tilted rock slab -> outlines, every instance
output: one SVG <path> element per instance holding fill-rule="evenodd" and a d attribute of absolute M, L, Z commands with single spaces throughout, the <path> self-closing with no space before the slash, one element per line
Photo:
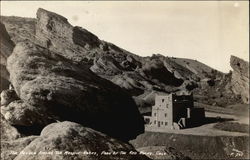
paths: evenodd
<path fill-rule="evenodd" d="M 249 62 L 243 60 L 237 57 L 233 56 L 231 56 L 230 60 L 230 64 L 233 69 L 231 83 L 233 92 L 237 95 L 240 95 L 243 102 L 245 103 L 249 103 Z"/>
<path fill-rule="evenodd" d="M 5 25 L 0 22 L 0 72 L 0 93 L 3 90 L 8 88 L 10 83 L 9 82 L 9 74 L 7 70 L 6 69 L 6 62 L 9 55 L 11 54 L 14 47 L 14 44 L 9 35 L 7 31 L 6 30 Z"/>
<path fill-rule="evenodd" d="M 25 124 L 20 124 L 23 125 L 30 126 L 39 124 L 45 126 L 53 121 L 67 120 L 77 122 L 107 134 L 113 137 L 123 140 L 127 140 L 135 138 L 136 136 L 144 131 L 143 119 L 140 115 L 135 103 L 127 93 L 119 87 L 108 81 L 97 76 L 86 67 L 77 65 L 70 60 L 63 57 L 59 54 L 51 51 L 45 48 L 28 41 L 25 41 L 17 44 L 12 54 L 8 59 L 7 68 L 10 73 L 10 80 L 18 96 L 22 100 L 18 103 L 23 103 L 22 107 L 29 106 L 28 109 L 29 115 L 33 115 L 30 112 L 33 111 L 39 120 L 36 121 L 32 118 L 33 123 Z M 19 117 L 13 118 L 11 119 L 19 119 Z M 14 123 L 10 122 L 11 124 L 15 125 Z M 12 107 L 14 110 L 16 107 Z"/>
<path fill-rule="evenodd" d="M 0 50 L 1 60 L 1 64 L 6 65 L 6 60 L 7 58 L 11 53 L 15 45 L 13 41 L 11 39 L 6 29 L 4 24 L 0 22 L 0 33 L 1 39 L 0 43 L 1 45 Z"/>
<path fill-rule="evenodd" d="M 111 43 L 101 40 L 95 35 L 89 31 L 83 28 L 71 25 L 66 18 L 62 16 L 41 8 L 37 10 L 36 19 L 16 17 L 3 17 L 1 20 L 6 26 L 8 32 L 15 43 L 28 39 L 35 42 L 48 49 L 55 52 L 77 64 L 87 64 L 92 71 L 103 78 L 111 81 L 127 91 L 132 96 L 138 99 L 148 93 L 154 92 L 158 94 L 160 92 L 167 93 L 181 91 L 185 92 L 190 91 L 195 88 L 199 89 L 199 95 L 204 89 L 196 88 L 197 84 L 200 80 L 212 75 L 212 68 L 195 60 L 171 57 L 167 57 L 158 54 L 151 57 L 141 57 L 127 51 Z M 225 101 L 231 104 L 225 97 L 220 97 L 220 101 Z M 192 83 L 197 83 L 192 86 L 185 86 L 185 84 L 190 84 L 189 81 Z M 149 108 L 154 104 L 148 101 L 149 106 L 142 106 Z M 202 99 L 198 99 L 201 102 L 207 102 Z M 221 75 L 225 74 L 217 72 Z M 181 83 L 185 81 L 188 83 Z M 236 100 L 232 100 L 233 103 Z"/>

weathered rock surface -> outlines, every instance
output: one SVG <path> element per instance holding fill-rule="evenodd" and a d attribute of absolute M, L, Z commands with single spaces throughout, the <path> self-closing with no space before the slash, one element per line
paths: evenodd
<path fill-rule="evenodd" d="M 14 140 L 10 140 L 6 141 L 1 139 L 1 159 L 4 160 L 12 160 L 19 154 L 20 154 L 23 149 L 31 142 L 38 137 L 36 136 L 30 136 L 26 137 L 20 138 Z M 23 152 L 22 154 L 24 154 Z"/>
<path fill-rule="evenodd" d="M 243 60 L 237 57 L 231 55 L 230 64 L 232 68 L 233 69 L 232 74 L 231 82 L 232 90 L 236 95 L 240 95 L 243 102 L 245 103 L 249 103 L 249 62 Z"/>
<path fill-rule="evenodd" d="M 226 83 L 227 79 L 221 78 L 228 75 L 215 70 L 208 66 L 196 60 L 163 56 L 158 54 L 151 57 L 140 57 L 116 46 L 115 45 L 101 40 L 96 36 L 88 31 L 80 27 L 75 27 L 70 24 L 66 18 L 52 12 L 41 9 L 37 10 L 37 19 L 14 17 L 3 17 L 2 20 L 6 27 L 8 32 L 15 43 L 28 39 L 34 41 L 44 47 L 56 52 L 67 59 L 76 64 L 86 64 L 95 74 L 113 82 L 129 92 L 129 94 L 138 100 L 142 96 L 148 93 L 154 93 L 156 94 L 161 92 L 165 93 L 176 92 L 191 92 L 194 94 L 195 100 L 202 103 L 211 104 L 217 103 L 221 106 L 225 106 L 231 104 L 239 103 L 238 97 L 235 93 L 227 89 L 222 89 L 227 85 L 221 85 L 221 83 Z M 204 88 L 203 80 L 205 79 L 216 80 L 214 86 L 207 85 L 206 83 Z M 212 95 L 212 93 L 218 93 L 218 95 L 209 97 L 209 102 L 204 95 Z M 230 96 L 222 95 L 225 93 Z M 151 102 L 147 102 L 144 104 L 148 104 Z"/>
<path fill-rule="evenodd" d="M 68 23 L 67 19 L 57 14 L 47 11 L 43 9 L 39 9 L 37 13 L 36 38 L 39 36 L 38 43 L 45 47 L 49 48 L 51 50 L 59 52 L 62 56 L 72 61 L 77 64 L 87 64 L 93 72 L 102 77 L 109 80 L 125 89 L 133 96 L 138 96 L 149 91 L 159 91 L 168 93 L 179 90 L 186 90 L 186 87 L 181 85 L 183 81 L 204 78 L 206 74 L 209 75 L 212 69 L 209 67 L 196 61 L 186 60 L 176 60 L 176 58 L 170 58 L 159 55 L 155 55 L 152 57 L 147 57 L 143 58 L 130 53 L 112 44 L 98 39 L 99 38 L 81 27 L 74 27 Z M 186 65 L 181 65 L 184 61 Z"/>
<path fill-rule="evenodd" d="M 1 120 L 0 128 L 1 132 L 1 143 L 2 141 L 13 140 L 18 138 L 22 135 L 17 131 L 17 129 L 10 125 L 5 119 L 2 114 L 2 113 L 0 114 Z"/>
<path fill-rule="evenodd" d="M 1 16 L 1 21 L 5 26 L 7 31 L 10 36 L 12 41 L 16 44 L 16 43 L 21 42 L 25 40 L 29 40 L 34 41 L 35 39 L 35 31 L 36 19 L 32 18 L 25 18 L 13 16 L 4 17 L 6 16 Z"/>
<path fill-rule="evenodd" d="M 127 144 L 109 137 L 109 136 L 126 141 L 134 138 L 143 131 L 143 121 L 135 105 L 137 105 L 142 113 L 149 112 L 154 101 L 155 94 L 164 94 L 172 92 L 179 93 L 187 93 L 192 92 L 198 102 L 203 102 L 207 104 L 214 104 L 223 106 L 240 102 L 236 95 L 240 95 L 245 102 L 249 101 L 246 91 L 249 84 L 249 65 L 234 57 L 230 60 L 233 70 L 232 75 L 219 72 L 206 65 L 194 60 L 162 56 L 158 54 L 151 57 L 140 57 L 131 53 L 112 44 L 101 40 L 96 36 L 85 29 L 70 24 L 65 17 L 39 8 L 36 19 L 13 17 L 0 17 L 6 28 L 1 25 L 1 56 L 1 85 L 9 86 L 9 74 L 5 67 L 8 56 L 8 69 L 10 73 L 10 80 L 14 87 L 15 92 L 8 90 L 1 93 L 1 109 L 3 125 L 1 123 L 1 134 L 6 139 L 4 143 L 5 151 L 11 148 L 19 152 L 25 147 L 24 152 L 59 150 L 73 152 L 85 150 L 92 150 L 100 152 L 104 150 L 113 151 L 134 151 L 134 148 Z M 28 155 L 18 155 L 15 159 L 84 159 L 88 158 L 95 159 L 111 159 L 106 156 L 97 157 L 89 155 Z M 65 120 L 72 121 L 77 123 L 67 122 L 52 124 L 46 127 L 42 132 L 40 137 L 30 137 L 14 140 L 22 135 L 39 134 L 43 127 L 51 123 Z M 16 156 L 3 153 L 1 159 L 12 159 Z M 139 159 L 139 157 L 128 155 L 123 157 L 111 157 L 127 159 Z M 15 44 L 17 44 L 12 55 L 10 55 Z M 82 127 L 81 125 L 92 128 L 98 131 Z M 195 149 L 199 150 L 200 146 L 195 145 Z M 149 139 L 142 141 L 147 143 Z M 99 131 L 108 135 L 101 134 Z"/>
<path fill-rule="evenodd" d="M 13 101 L 17 100 L 19 99 L 17 95 L 16 94 L 15 90 L 7 89 L 8 90 L 3 90 L 1 93 L 1 106 L 6 106 Z"/>
<path fill-rule="evenodd" d="M 66 121 L 59 123 L 54 123 L 49 125 L 43 129 L 40 136 L 33 141 L 26 147 L 21 151 L 27 153 L 35 153 L 31 155 L 18 155 L 14 160 L 34 160 L 32 159 L 41 160 L 55 160 L 62 159 L 73 160 L 77 159 L 82 160 L 87 159 L 91 160 L 98 159 L 115 159 L 128 160 L 149 159 L 145 156 L 139 155 L 133 155 L 127 154 L 132 151 L 136 153 L 136 150 L 129 144 L 119 141 L 108 136 L 102 133 L 96 131 L 92 129 L 84 127 L 79 124 L 71 122 Z M 104 152 L 112 153 L 117 152 L 117 155 L 105 155 Z M 127 153 L 124 155 L 120 154 L 121 150 L 122 151 Z M 63 154 L 56 154 L 55 151 L 59 151 Z M 52 154 L 41 154 L 42 153 L 50 153 Z"/>
<path fill-rule="evenodd" d="M 49 114 L 45 114 L 45 111 L 30 105 L 26 103 L 21 100 L 18 100 L 11 102 L 9 105 L 1 107 L 1 112 L 6 120 L 7 120 L 9 124 L 17 126 L 44 126 L 44 124 L 47 124 L 53 122 L 53 120 L 51 120 L 49 121 Z M 48 118 L 44 118 L 46 115 Z"/>
<path fill-rule="evenodd" d="M 104 75 L 111 76 L 118 75 L 116 74 L 120 74 L 122 73 L 121 66 L 117 62 L 116 60 L 111 57 L 113 56 L 105 55 L 103 56 L 102 56 L 98 59 L 97 57 L 94 61 L 94 65 L 91 68 L 92 71 L 99 74 L 103 74 L 104 72 Z"/>
<path fill-rule="evenodd" d="M 68 120 L 80 123 L 122 140 L 127 140 L 132 139 L 144 131 L 143 119 L 140 115 L 135 103 L 131 97 L 119 87 L 108 81 L 97 76 L 82 65 L 78 65 L 54 52 L 33 43 L 27 41 L 17 44 L 12 54 L 8 59 L 8 63 L 7 67 L 10 73 L 10 80 L 13 85 L 15 90 L 21 101 L 10 103 L 7 108 L 9 114 L 4 116 L 14 125 L 30 126 L 39 124 L 44 126 L 53 121 L 60 120 Z M 25 116 L 31 118 L 25 120 Z"/>
<path fill-rule="evenodd" d="M 8 34 L 4 25 L 0 21 L 0 72 L 1 70 L 0 79 L 1 84 L 0 87 L 0 93 L 3 90 L 8 88 L 9 86 L 9 74 L 7 70 L 6 69 L 6 65 L 7 57 L 11 54 L 14 47 L 14 44 L 10 38 L 9 34 Z"/>
<path fill-rule="evenodd" d="M 159 84 L 159 83 L 162 84 L 174 86 L 180 86 L 183 82 L 183 80 L 176 77 L 175 77 L 174 73 L 171 73 L 164 65 L 163 61 L 162 61 L 158 59 L 152 59 L 152 60 L 145 63 L 142 68 L 143 75 L 147 77 L 153 81 L 154 83 Z"/>
<path fill-rule="evenodd" d="M 66 18 L 59 15 L 55 13 L 39 8 L 37 12 L 36 36 L 39 37 L 37 41 L 40 45 L 48 48 L 53 51 L 57 52 L 64 57 L 76 63 L 83 63 L 85 60 L 89 50 L 99 46 L 99 40 L 96 36 L 84 29 L 79 27 L 74 27 L 70 24 L 68 22 Z"/>
<path fill-rule="evenodd" d="M 0 23 L 0 28 L 1 42 L 1 46 L 0 50 L 1 54 L 1 64 L 6 65 L 6 60 L 7 58 L 11 53 L 14 47 L 14 44 L 9 35 L 3 23 Z"/>

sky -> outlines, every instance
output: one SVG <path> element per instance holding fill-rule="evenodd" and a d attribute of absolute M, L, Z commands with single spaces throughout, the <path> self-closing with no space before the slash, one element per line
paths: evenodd
<path fill-rule="evenodd" d="M 43 8 L 57 13 L 66 17 L 71 24 L 75 26 L 80 26 L 97 35 L 101 39 L 113 43 L 122 48 L 141 56 L 150 56 L 153 54 L 161 54 L 166 56 L 195 59 L 225 73 L 231 70 L 230 63 L 230 56 L 235 55 L 245 60 L 249 61 L 249 10 L 247 1 L 149 1 L 144 2 L 138 1 L 67 1 L 1 1 L 1 15 L 11 16 L 32 17 L 36 17 L 36 12 L 38 8 Z"/>

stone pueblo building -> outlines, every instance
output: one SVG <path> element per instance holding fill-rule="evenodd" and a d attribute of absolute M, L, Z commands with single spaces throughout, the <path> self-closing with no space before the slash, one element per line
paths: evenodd
<path fill-rule="evenodd" d="M 204 108 L 195 108 L 193 102 L 193 98 L 192 94 L 190 95 L 182 95 L 171 94 L 167 95 L 156 95 L 155 100 L 155 104 L 152 108 L 151 116 L 144 116 L 145 123 L 145 130 L 147 131 L 162 132 L 166 131 L 166 129 L 180 129 L 192 127 L 196 125 L 202 124 L 204 122 L 205 116 Z"/>

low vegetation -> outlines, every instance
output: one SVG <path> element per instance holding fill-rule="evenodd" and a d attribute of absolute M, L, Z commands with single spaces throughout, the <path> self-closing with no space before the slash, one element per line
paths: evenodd
<path fill-rule="evenodd" d="M 214 128 L 219 129 L 224 131 L 237 132 L 245 133 L 249 133 L 249 126 L 246 124 L 241 124 L 237 122 L 220 122 L 222 123 L 217 123 L 214 127 Z"/>
<path fill-rule="evenodd" d="M 192 159 L 248 159 L 249 155 L 249 146 L 248 144 L 249 140 L 249 136 L 208 136 L 188 135 L 180 134 L 164 133 L 150 132 L 146 132 L 140 135 L 134 140 L 130 141 L 130 142 L 136 149 L 144 147 L 153 146 L 164 146 L 168 148 L 170 147 L 174 148 L 179 151 L 184 155 L 189 157 Z M 236 155 L 239 151 L 240 155 Z"/>

